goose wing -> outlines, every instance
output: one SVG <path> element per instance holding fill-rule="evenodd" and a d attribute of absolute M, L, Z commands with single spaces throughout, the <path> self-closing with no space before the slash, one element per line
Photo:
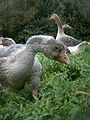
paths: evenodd
<path fill-rule="evenodd" d="M 61 38 L 60 39 L 67 47 L 70 46 L 75 46 L 81 43 L 81 41 L 74 38 L 70 36 L 66 36 L 68 35 L 64 36 Z"/>

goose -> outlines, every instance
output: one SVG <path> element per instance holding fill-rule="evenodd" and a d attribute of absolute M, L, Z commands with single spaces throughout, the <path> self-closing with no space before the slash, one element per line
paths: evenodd
<path fill-rule="evenodd" d="M 71 54 L 76 55 L 74 54 L 79 53 L 83 51 L 84 49 L 85 51 L 86 46 L 90 44 L 89 42 L 83 41 L 83 42 L 74 38 L 75 37 L 70 36 L 65 34 L 64 31 L 65 28 L 69 28 L 72 29 L 72 27 L 66 24 L 64 25 L 62 25 L 62 23 L 58 15 L 57 14 L 53 14 L 50 18 L 50 20 L 55 20 L 53 21 L 57 24 L 58 30 L 56 38 L 56 40 L 61 41 L 67 46 L 70 51 Z"/>
<path fill-rule="evenodd" d="M 38 94 L 38 88 L 40 83 L 40 79 L 42 70 L 42 68 L 41 64 L 36 57 L 35 57 L 38 52 L 44 53 L 45 56 L 51 59 L 56 61 L 66 63 L 64 64 L 69 64 L 69 58 L 67 54 L 67 47 L 60 41 L 55 40 L 52 36 L 42 35 L 37 35 L 30 37 L 27 41 L 25 45 L 14 44 L 9 46 L 7 46 L 0 48 L 0 83 L 3 89 L 4 89 L 7 91 L 12 91 L 19 90 L 23 89 L 28 92 L 31 92 L 33 97 L 36 98 L 37 98 Z M 21 45 L 21 49 L 20 47 Z"/>

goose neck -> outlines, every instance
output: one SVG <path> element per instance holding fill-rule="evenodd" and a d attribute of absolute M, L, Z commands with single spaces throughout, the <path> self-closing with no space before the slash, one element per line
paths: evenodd
<path fill-rule="evenodd" d="M 30 47 L 31 50 L 32 48 L 32 51 L 36 54 L 38 52 L 43 52 L 43 54 L 46 47 L 48 44 L 47 44 L 49 39 L 51 39 L 51 36 L 39 35 L 35 36 L 34 36 L 29 39 L 28 40 L 26 43 L 26 45 Z"/>

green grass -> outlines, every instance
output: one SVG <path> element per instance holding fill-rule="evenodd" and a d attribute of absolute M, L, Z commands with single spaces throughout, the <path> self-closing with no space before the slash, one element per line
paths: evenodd
<path fill-rule="evenodd" d="M 88 50 L 78 55 L 72 56 L 70 56 L 70 63 L 69 65 L 65 65 L 61 63 L 57 62 L 47 59 L 44 55 L 40 54 L 38 55 L 42 63 L 43 67 L 43 72 L 41 81 L 40 85 L 39 94 L 39 100 L 35 101 L 33 100 L 29 94 L 24 92 L 23 90 L 17 93 L 12 93 L 8 95 L 2 90 L 0 90 L 0 120 L 90 120 L 90 50 L 88 47 Z M 79 91 L 83 91 L 83 92 L 79 93 L 81 92 Z M 85 94 L 83 93 L 84 92 L 85 92 Z"/>

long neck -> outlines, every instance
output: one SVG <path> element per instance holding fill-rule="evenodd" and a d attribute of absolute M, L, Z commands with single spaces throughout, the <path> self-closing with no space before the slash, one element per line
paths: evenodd
<path fill-rule="evenodd" d="M 62 24 L 60 19 L 59 18 L 58 16 L 55 20 L 56 23 L 58 28 L 58 33 L 61 34 L 63 33 Z"/>
<path fill-rule="evenodd" d="M 29 63 L 30 64 L 32 65 L 35 57 L 35 55 L 37 52 L 41 52 L 45 53 L 45 52 L 47 49 L 48 43 L 47 45 L 48 40 L 52 37 L 50 36 L 39 36 L 41 35 L 33 37 L 32 37 L 27 40 L 29 41 L 27 41 L 25 46 L 21 49 L 17 51 L 15 55 L 17 60 L 16 59 L 17 63 L 19 60 L 19 63 L 26 64 L 27 64 L 27 67 Z M 14 58 L 14 55 L 13 56 Z"/>
<path fill-rule="evenodd" d="M 44 47 L 46 46 L 42 43 L 36 43 L 38 42 L 35 43 L 30 45 L 30 47 L 28 44 L 28 49 L 31 49 L 30 53 L 31 51 L 34 55 L 39 52 L 44 52 Z"/>
<path fill-rule="evenodd" d="M 64 32 L 62 28 L 62 24 L 60 19 L 58 17 L 56 20 L 56 25 L 57 23 L 58 30 L 56 38 L 56 40 L 60 40 L 58 39 L 64 35 Z"/>

